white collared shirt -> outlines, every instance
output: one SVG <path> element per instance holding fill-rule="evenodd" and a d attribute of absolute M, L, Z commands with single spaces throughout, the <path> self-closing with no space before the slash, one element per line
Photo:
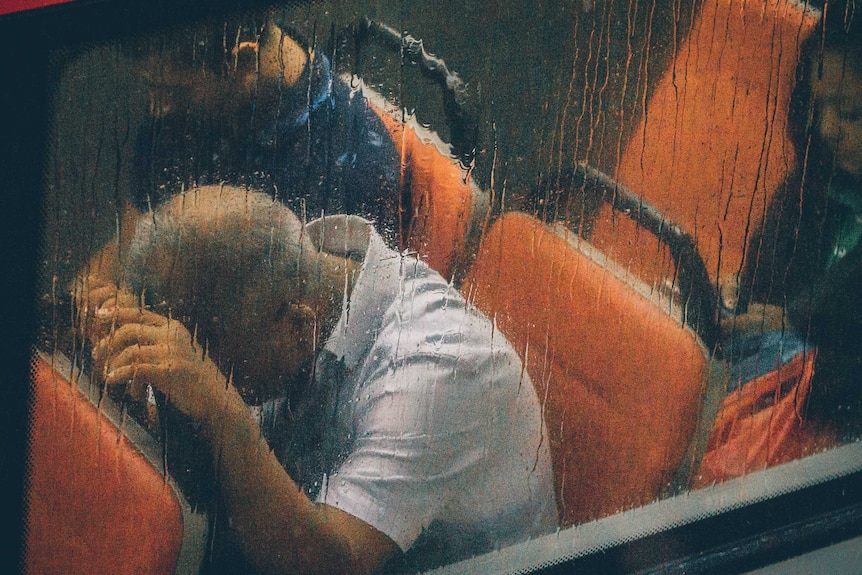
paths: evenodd
<path fill-rule="evenodd" d="M 514 349 L 486 317 L 465 303 L 464 298 L 438 274 L 413 257 L 398 254 L 387 247 L 369 222 L 354 216 L 336 216 L 311 222 L 306 228 L 319 249 L 364 262 L 342 314 L 322 352 L 316 368 L 320 385 L 332 391 L 324 411 L 330 433 L 323 447 L 332 468 L 317 501 L 340 508 L 380 530 L 416 560 L 415 568 L 425 569 L 518 542 L 556 529 L 557 514 L 547 439 L 535 390 Z"/>

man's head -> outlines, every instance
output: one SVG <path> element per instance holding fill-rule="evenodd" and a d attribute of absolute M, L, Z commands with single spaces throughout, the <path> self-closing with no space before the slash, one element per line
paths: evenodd
<path fill-rule="evenodd" d="M 810 36 L 803 47 L 799 82 L 791 116 L 792 127 L 800 137 L 800 144 L 805 145 L 809 134 L 813 145 L 811 149 L 827 171 L 833 169 L 855 176 L 862 176 L 862 18 L 834 2 L 825 11 L 820 30 Z"/>
<path fill-rule="evenodd" d="M 307 51 L 275 24 L 270 14 L 241 16 L 212 22 L 206 21 L 191 29 L 179 29 L 151 39 L 141 63 L 140 72 L 149 90 L 151 115 L 159 117 L 196 107 L 212 114 L 221 114 L 247 108 L 253 99 L 261 97 L 261 82 L 272 84 L 279 82 L 289 86 L 299 79 L 307 59 Z"/>
<path fill-rule="evenodd" d="M 234 16 L 224 20 L 204 21 L 191 28 L 180 28 L 147 38 L 135 51 L 140 77 L 149 100 L 148 112 L 137 136 L 131 186 L 132 203 L 141 211 L 154 207 L 184 186 L 225 181 L 262 183 L 252 177 L 265 168 L 275 152 L 268 143 L 284 112 L 306 95 L 304 91 L 291 89 L 307 71 L 308 51 L 274 23 L 274 15 L 265 13 Z"/>
<path fill-rule="evenodd" d="M 831 47 L 824 49 L 818 73 L 814 74 L 811 81 L 811 89 L 814 100 L 816 129 L 820 140 L 833 155 L 836 168 L 856 176 L 862 175 L 862 42 L 857 42 L 855 47 Z"/>
<path fill-rule="evenodd" d="M 307 380 L 322 319 L 330 313 L 321 307 L 320 290 L 334 270 L 311 243 L 300 220 L 288 209 L 265 194 L 232 187 L 208 186 L 175 196 L 139 221 L 126 258 L 126 282 L 156 310 L 182 320 L 225 372 L 233 372 L 234 383 L 249 401 L 260 401 L 281 392 L 284 386 Z"/>

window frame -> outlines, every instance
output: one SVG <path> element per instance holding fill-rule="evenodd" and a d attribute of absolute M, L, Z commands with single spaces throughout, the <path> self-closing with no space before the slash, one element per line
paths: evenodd
<path fill-rule="evenodd" d="M 159 28 L 163 23 L 180 24 L 199 18 L 269 4 L 260 0 L 213 0 L 202 5 L 191 0 L 77 0 L 0 16 L 1 75 L 13 89 L 2 90 L 0 105 L 12 135 L 0 144 L 0 153 L 5 159 L 0 176 L 6 185 L 3 230 L 7 280 L 5 285 L 3 347 L 11 352 L 0 406 L 6 439 L 1 468 L 9 486 L 6 491 L 10 512 L 2 515 L 9 523 L 11 553 L 4 553 L 5 572 L 16 572 L 20 567 L 29 393 L 20 383 L 29 379 L 30 346 L 35 332 L 34 297 L 40 265 L 41 222 L 33 222 L 41 212 L 42 163 L 47 146 L 50 74 L 63 64 L 55 56 L 82 43 L 101 42 Z M 743 573 L 862 535 L 862 463 L 818 482 L 800 482 L 783 493 L 770 496 L 737 497 L 732 508 L 709 512 L 703 519 L 669 522 L 653 531 L 643 530 L 638 534 L 614 538 L 563 557 L 555 557 L 555 563 L 521 572 L 540 574 L 573 572 L 594 573 Z M 716 486 L 680 498 L 723 498 L 735 490 L 754 489 L 769 474 L 778 474 L 795 467 L 813 467 L 843 451 L 857 456 L 862 444 L 855 443 Z M 614 522 L 635 520 L 639 516 L 657 516 L 680 502 L 673 498 L 571 529 L 586 531 L 613 527 Z M 529 545 L 546 544 L 536 541 L 505 549 L 498 558 L 530 563 Z M 470 567 L 469 562 L 441 569 L 442 573 Z"/>

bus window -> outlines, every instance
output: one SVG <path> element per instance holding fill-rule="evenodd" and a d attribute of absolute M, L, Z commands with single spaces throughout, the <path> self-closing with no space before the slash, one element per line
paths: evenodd
<path fill-rule="evenodd" d="M 35 313 L 24 571 L 195 573 L 276 572 L 535 573 L 572 568 L 629 574 L 663 568 L 741 572 L 854 533 L 859 475 L 858 290 L 862 157 L 860 23 L 852 2 L 571 2 L 509 3 L 497 10 L 456 0 L 443 10 L 426 3 L 246 3 L 228 8 L 138 9 L 135 26 L 110 2 L 84 9 L 75 2 L 18 16 L 48 23 L 104 18 L 105 28 L 47 42 L 49 97 L 41 178 L 43 221 Z M 111 547 L 104 540 L 112 530 L 124 534 Z"/>

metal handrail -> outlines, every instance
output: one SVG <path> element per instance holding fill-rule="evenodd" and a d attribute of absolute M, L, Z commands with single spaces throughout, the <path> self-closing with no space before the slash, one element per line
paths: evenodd
<path fill-rule="evenodd" d="M 409 34 L 401 32 L 383 23 L 365 17 L 360 20 L 355 32 L 355 42 L 360 46 L 368 37 L 381 41 L 383 45 L 391 50 L 398 51 L 403 59 L 419 66 L 421 73 L 439 85 L 442 89 L 444 114 L 450 134 L 449 141 L 455 155 L 466 166 L 470 166 L 474 160 L 478 130 L 478 124 L 467 108 L 468 98 L 467 84 L 462 80 L 458 73 L 451 70 L 443 60 L 427 51 L 423 41 Z"/>
<path fill-rule="evenodd" d="M 706 346 L 712 349 L 719 339 L 719 300 L 717 288 L 712 281 L 693 237 L 673 222 L 643 198 L 605 173 L 584 163 L 576 165 L 575 176 L 583 179 L 584 189 L 591 186 L 599 192 L 602 200 L 610 204 L 614 210 L 624 214 L 667 246 L 676 265 L 677 285 L 681 293 L 684 307 L 683 321 L 694 328 Z"/>

